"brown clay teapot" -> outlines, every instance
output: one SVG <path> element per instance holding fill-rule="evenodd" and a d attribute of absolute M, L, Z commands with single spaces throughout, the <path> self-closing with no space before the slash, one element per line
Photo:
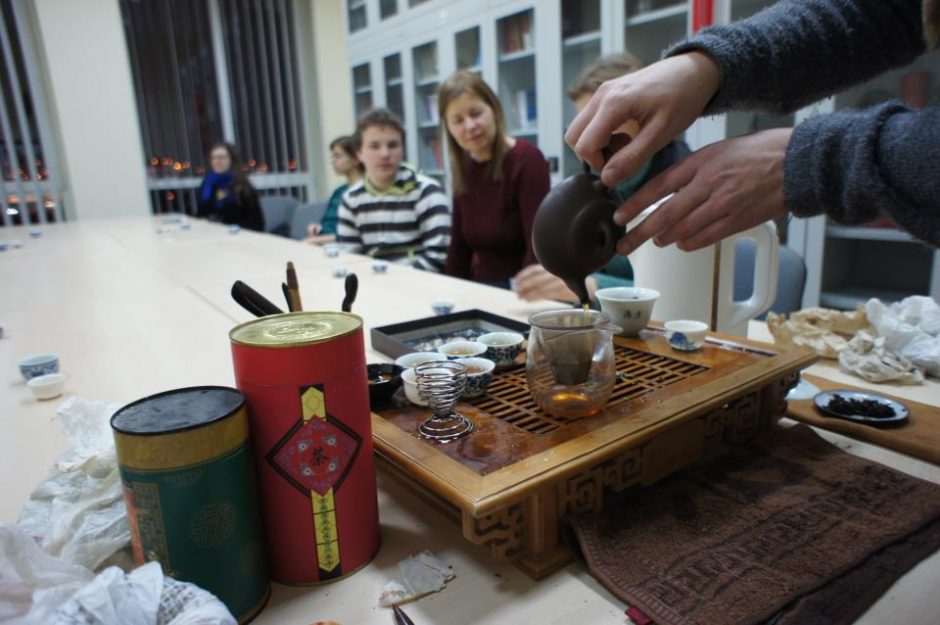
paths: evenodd
<path fill-rule="evenodd" d="M 586 163 L 583 172 L 573 175 L 551 189 L 542 201 L 534 219 L 532 234 L 533 252 L 544 268 L 561 279 L 579 298 L 582 305 L 590 301 L 585 282 L 586 277 L 606 265 L 616 253 L 615 245 L 624 232 L 624 228 L 616 225 L 612 217 L 619 204 L 618 198 L 602 182 Z"/>

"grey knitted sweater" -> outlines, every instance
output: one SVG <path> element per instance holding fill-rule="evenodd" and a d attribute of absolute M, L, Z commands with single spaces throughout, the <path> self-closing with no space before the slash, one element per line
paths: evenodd
<path fill-rule="evenodd" d="M 708 28 L 665 52 L 669 56 L 697 49 L 707 51 L 718 63 L 721 73 L 721 88 L 705 110 L 708 115 L 732 109 L 761 109 L 785 114 L 887 70 L 904 65 L 940 43 L 940 0 L 782 0 L 745 21 Z M 896 100 L 866 110 L 848 110 L 809 119 L 794 129 L 784 163 L 784 189 L 787 208 L 796 216 L 826 214 L 839 223 L 858 224 L 888 215 L 913 235 L 940 247 L 940 107 L 913 110 Z"/>

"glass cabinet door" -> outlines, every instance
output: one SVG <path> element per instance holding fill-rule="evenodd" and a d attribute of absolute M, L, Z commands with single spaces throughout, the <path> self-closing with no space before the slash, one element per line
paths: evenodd
<path fill-rule="evenodd" d="M 689 29 L 689 3 L 685 0 L 625 0 L 626 23 L 625 28 L 625 42 L 626 50 L 633 54 L 647 65 L 659 60 L 663 51 L 672 44 L 686 37 Z"/>
<path fill-rule="evenodd" d="M 380 19 L 385 20 L 398 14 L 398 0 L 380 0 L 379 9 Z"/>
<path fill-rule="evenodd" d="M 417 165 L 422 172 L 442 180 L 444 176 L 444 167 L 437 106 L 437 91 L 440 79 L 439 72 L 437 41 L 433 41 L 412 49 L 414 88 L 417 134 Z"/>
<path fill-rule="evenodd" d="M 383 61 L 385 84 L 386 107 L 390 110 L 394 112 L 405 122 L 403 94 L 403 83 L 401 67 L 401 55 L 397 53 L 384 57 Z"/>
<path fill-rule="evenodd" d="M 348 29 L 351 34 L 367 27 L 366 0 L 347 0 L 347 9 Z"/>
<path fill-rule="evenodd" d="M 600 0 L 562 0 L 561 11 L 562 69 L 562 111 L 564 128 L 568 127 L 575 116 L 576 110 L 572 101 L 567 95 L 567 91 L 584 68 L 598 59 L 601 55 Z M 576 154 L 571 149 L 565 149 L 562 164 L 564 176 L 570 176 L 581 170 L 581 164 Z"/>
<path fill-rule="evenodd" d="M 512 136 L 524 139 L 537 145 L 538 133 L 538 114 L 536 101 L 534 9 L 529 9 L 497 20 L 498 72 L 498 95 L 505 110 L 509 132 Z"/>
<path fill-rule="evenodd" d="M 466 69 L 472 71 L 478 74 L 482 72 L 482 61 L 481 52 L 480 29 L 478 26 L 455 33 L 456 69 Z"/>
<path fill-rule="evenodd" d="M 364 63 L 354 67 L 352 71 L 353 75 L 353 83 L 355 114 L 357 118 L 365 111 L 373 107 L 373 99 L 371 77 L 371 72 L 369 63 Z"/>

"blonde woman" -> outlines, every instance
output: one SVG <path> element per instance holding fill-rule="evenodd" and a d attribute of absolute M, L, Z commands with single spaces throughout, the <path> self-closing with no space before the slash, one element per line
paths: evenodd
<path fill-rule="evenodd" d="M 542 153 L 534 145 L 508 135 L 502 106 L 492 89 L 475 73 L 461 70 L 448 77 L 439 88 L 438 103 L 440 118 L 446 129 L 448 154 L 453 180 L 453 224 L 445 271 L 449 275 L 504 287 L 524 267 L 536 263 L 531 243 L 531 230 L 535 214 L 550 185 L 548 165 Z"/>

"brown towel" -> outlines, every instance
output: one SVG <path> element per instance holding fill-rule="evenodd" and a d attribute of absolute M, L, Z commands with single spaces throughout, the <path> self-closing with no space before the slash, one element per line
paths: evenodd
<path fill-rule="evenodd" d="M 908 407 L 910 414 L 908 422 L 899 427 L 881 428 L 866 425 L 824 415 L 817 411 L 812 400 L 789 401 L 788 406 L 788 416 L 796 420 L 882 446 L 926 460 L 935 464 L 940 464 L 940 407 L 907 400 L 878 391 L 874 392 L 892 398 Z M 835 382 L 814 376 L 804 374 L 804 378 L 824 391 L 840 389 L 873 392 L 869 390 Z"/>
<path fill-rule="evenodd" d="M 631 492 L 607 512 L 573 519 L 571 523 L 591 572 L 618 597 L 641 610 L 660 625 L 708 625 L 760 623 L 772 618 L 779 624 L 815 623 L 833 625 L 852 622 L 910 567 L 940 547 L 940 486 L 912 477 L 879 464 L 849 455 L 824 440 L 803 425 L 768 433 L 744 447 L 735 448 L 650 487 Z"/>

